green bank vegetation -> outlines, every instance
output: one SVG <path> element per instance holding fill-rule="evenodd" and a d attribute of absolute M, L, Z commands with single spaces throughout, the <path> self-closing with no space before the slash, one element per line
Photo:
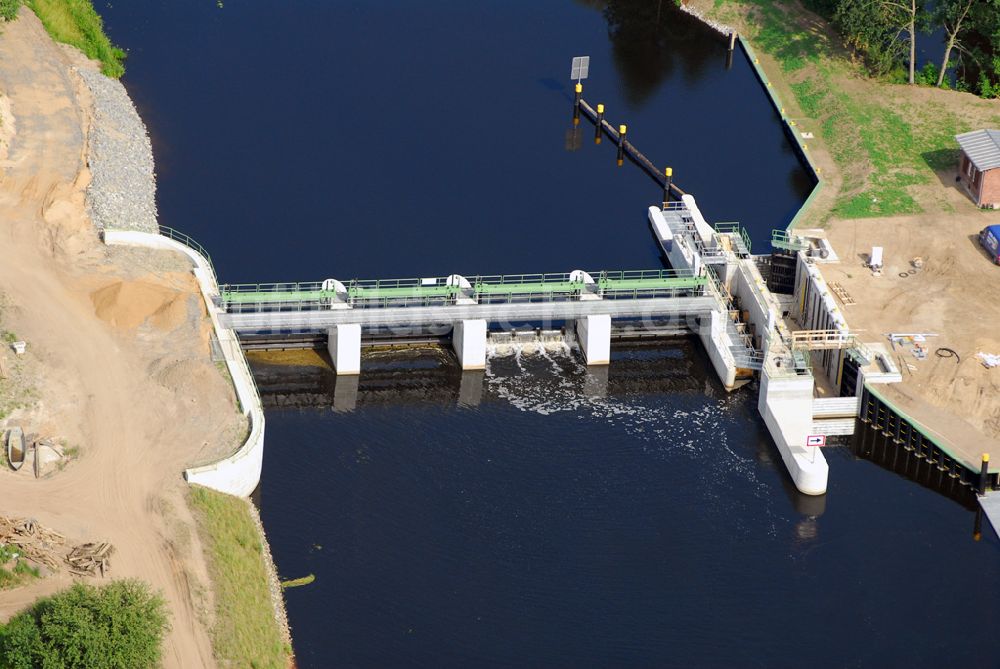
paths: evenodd
<path fill-rule="evenodd" d="M 826 217 L 856 218 L 920 213 L 933 208 L 948 209 L 944 200 L 929 194 L 938 178 L 937 172 L 957 168 L 958 150 L 953 135 L 973 129 L 975 119 L 1000 125 L 1000 111 L 983 112 L 990 103 L 975 103 L 975 99 L 947 93 L 928 100 L 909 95 L 918 91 L 873 77 L 827 21 L 794 3 L 777 0 L 724 0 L 715 2 L 709 14 L 720 21 L 745 26 L 744 31 L 757 49 L 775 58 L 802 115 L 788 114 L 795 117 L 797 129 L 809 131 L 822 140 L 843 178 L 840 192 Z"/>
<path fill-rule="evenodd" d="M 38 569 L 32 566 L 18 555 L 17 547 L 13 545 L 0 545 L 0 590 L 18 587 L 27 581 L 39 577 L 40 573 Z M 4 448 L 2 457 L 3 465 L 7 465 L 6 452 Z"/>
<path fill-rule="evenodd" d="M 35 13 L 54 40 L 77 47 L 90 58 L 101 62 L 102 72 L 109 77 L 120 78 L 124 73 L 123 62 L 126 56 L 124 51 L 113 45 L 104 31 L 102 20 L 90 0 L 23 0 L 25 5 Z M 17 16 L 22 0 L 0 0 L 0 19 L 8 22 Z"/>
<path fill-rule="evenodd" d="M 217 658 L 223 666 L 253 667 L 257 669 L 286 669 L 290 656 L 290 649 L 284 642 L 274 615 L 267 571 L 263 553 L 264 549 L 258 529 L 250 514 L 247 501 L 194 485 L 190 490 L 190 500 L 198 520 L 199 530 L 208 558 L 215 600 L 214 620 L 212 626 L 213 647 Z"/>
<path fill-rule="evenodd" d="M 281 582 L 281 587 L 285 589 L 299 587 L 311 584 L 315 581 L 315 575 L 311 573 L 303 577 L 287 580 Z"/>
<path fill-rule="evenodd" d="M 0 665 L 6 669 L 58 668 L 63 669 L 109 669 L 119 667 L 138 669 L 154 668 L 160 665 L 162 641 L 169 626 L 165 603 L 161 596 L 152 592 L 146 583 L 135 580 L 120 580 L 99 588 L 79 583 L 53 596 L 40 599 L 0 627 Z"/>
<path fill-rule="evenodd" d="M 955 84 L 960 90 L 973 92 L 985 98 L 1000 97 L 1000 0 L 804 0 L 806 6 L 829 19 L 844 39 L 862 55 L 869 70 L 874 74 L 909 83 L 943 87 L 951 84 L 945 74 L 949 68 L 955 68 L 957 76 Z M 917 46 L 926 34 L 941 28 L 945 36 L 945 50 L 940 63 L 927 63 L 920 69 L 917 63 Z"/>

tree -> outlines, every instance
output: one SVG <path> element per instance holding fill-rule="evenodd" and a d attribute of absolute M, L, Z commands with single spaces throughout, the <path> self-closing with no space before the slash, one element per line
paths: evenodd
<path fill-rule="evenodd" d="M 162 639 L 169 626 L 164 601 L 160 595 L 152 593 L 146 583 L 136 580 L 120 580 L 100 588 L 78 583 L 69 589 L 38 601 L 28 609 L 16 615 L 0 631 L 0 666 L 12 669 L 142 669 L 159 666 Z"/>
<path fill-rule="evenodd" d="M 907 43 L 902 40 L 904 34 L 908 36 L 908 82 L 915 83 L 916 38 L 919 25 L 926 14 L 923 0 L 841 0 L 834 16 L 835 22 L 849 44 L 864 52 L 870 68 L 877 74 L 886 74 L 903 59 Z"/>
<path fill-rule="evenodd" d="M 961 44 L 960 39 L 967 18 L 976 0 L 939 0 L 939 3 L 933 13 L 933 20 L 943 26 L 947 37 L 946 46 L 936 85 L 941 88 L 947 70 L 952 50 L 955 49 L 964 50 Z"/>
<path fill-rule="evenodd" d="M 895 25 L 900 26 L 900 32 L 905 31 L 909 36 L 908 83 L 912 85 L 915 81 L 916 47 L 917 25 L 925 11 L 922 0 L 878 0 L 886 5 L 889 9 L 889 14 L 895 18 Z"/>
<path fill-rule="evenodd" d="M 1000 97 L 1000 0 L 977 0 L 970 12 L 967 22 L 969 29 L 966 35 L 966 45 L 973 61 L 973 68 L 966 75 L 966 80 L 974 83 L 978 88 L 979 94 L 984 97 Z"/>

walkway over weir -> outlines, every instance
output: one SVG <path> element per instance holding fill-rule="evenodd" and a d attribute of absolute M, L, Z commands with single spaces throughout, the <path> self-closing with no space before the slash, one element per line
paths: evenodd
<path fill-rule="evenodd" d="M 718 306 L 715 299 L 707 291 L 708 279 L 689 270 L 646 270 L 587 272 L 578 270 L 568 273 L 471 276 L 452 275 L 444 277 L 380 280 L 355 280 L 345 283 L 331 279 L 320 282 L 226 285 L 220 286 L 219 305 L 225 313 L 221 320 L 238 332 L 314 330 L 349 324 L 373 327 L 452 325 L 464 320 L 479 319 L 495 322 L 561 321 L 603 314 L 614 318 L 671 317 L 703 314 Z"/>

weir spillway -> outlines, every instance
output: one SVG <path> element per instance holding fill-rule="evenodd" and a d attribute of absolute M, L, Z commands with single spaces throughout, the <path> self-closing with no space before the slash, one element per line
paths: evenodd
<path fill-rule="evenodd" d="M 759 409 L 797 489 L 813 496 L 826 492 L 828 468 L 821 451 L 810 443 L 818 435 L 852 433 L 858 406 L 854 397 L 815 398 L 812 350 L 823 350 L 823 368 L 840 384 L 849 349 L 870 366 L 872 355 L 849 334 L 844 323 L 818 316 L 825 310 L 817 303 L 809 257 L 787 237 L 779 239 L 794 264 L 792 294 L 782 299 L 771 292 L 761 272 L 761 258 L 751 255 L 749 239 L 737 224 L 707 224 L 691 194 L 683 194 L 680 200 L 648 208 L 650 226 L 671 268 L 627 271 L 573 271 L 561 273 L 476 276 L 453 274 L 447 276 L 404 279 L 295 282 L 220 286 L 213 298 L 220 324 L 233 333 L 244 348 L 283 347 L 288 341 L 325 341 L 336 375 L 348 377 L 361 374 L 363 345 L 378 342 L 433 340 L 451 346 L 463 371 L 485 369 L 488 343 L 498 333 L 525 327 L 557 332 L 569 343 L 576 343 L 587 366 L 611 364 L 610 343 L 624 332 L 634 335 L 686 332 L 698 336 L 722 384 L 731 391 L 759 377 Z M 790 331 L 784 319 L 793 311 L 803 314 L 808 310 L 809 337 Z M 855 380 L 865 376 L 859 364 L 848 367 Z"/>

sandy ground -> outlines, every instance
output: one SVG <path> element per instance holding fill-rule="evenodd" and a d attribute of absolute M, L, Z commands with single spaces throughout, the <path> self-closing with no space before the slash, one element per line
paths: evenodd
<path fill-rule="evenodd" d="M 858 304 L 842 307 L 850 327 L 862 331 L 861 340 L 888 343 L 885 332 L 935 333 L 939 336 L 928 338 L 929 358 L 917 361 L 910 351 L 901 352 L 904 382 L 883 387 L 890 401 L 923 425 L 978 469 L 982 452 L 992 452 L 994 463 L 1000 459 L 1000 367 L 989 371 L 974 358 L 977 352 L 1000 353 L 1000 268 L 991 264 L 975 239 L 979 231 L 988 224 L 1000 223 L 1000 212 L 980 212 L 955 184 L 952 170 L 937 173 L 937 180 L 907 189 L 926 214 L 849 220 L 830 218 L 832 206 L 861 187 L 845 193 L 845 183 L 864 184 L 872 168 L 865 160 L 846 167 L 837 164 L 821 140 L 809 141 L 810 157 L 826 183 L 799 225 L 804 229 L 822 225 L 843 262 L 821 265 L 825 280 L 842 284 Z M 837 88 L 854 92 L 857 97 L 874 96 L 915 123 L 926 123 L 919 110 L 950 112 L 973 127 L 993 127 L 1000 116 L 1000 103 L 966 94 L 926 87 L 891 85 L 844 72 L 833 72 L 831 81 Z M 804 118 L 788 83 L 805 75 L 813 65 L 787 74 L 771 56 L 758 52 L 761 65 L 802 130 L 811 130 L 814 121 Z M 788 11 L 799 29 L 811 34 L 817 45 L 848 60 L 850 56 L 838 37 L 824 21 L 797 5 Z M 684 0 L 706 16 L 722 16 L 744 35 L 756 32 L 738 10 L 721 12 L 712 0 Z M 876 279 L 862 266 L 873 245 L 885 248 L 885 272 Z M 903 279 L 898 275 L 911 269 L 911 259 L 920 256 L 926 261 L 923 269 Z M 937 347 L 948 347 L 959 353 L 960 361 L 935 356 Z"/>
<path fill-rule="evenodd" d="M 115 544 L 111 576 L 142 578 L 164 593 L 173 617 L 165 652 L 166 667 L 214 666 L 207 629 L 212 605 L 205 563 L 191 514 L 184 503 L 183 467 L 233 450 L 244 428 L 231 388 L 210 360 L 205 316 L 186 263 L 176 255 L 103 248 L 85 215 L 83 190 L 88 180 L 84 157 L 89 101 L 70 65 L 89 66 L 78 54 L 52 43 L 33 14 L 23 10 L 19 19 L 0 32 L 0 92 L 4 93 L 3 133 L 16 129 L 0 167 L 0 237 L 3 243 L 0 283 L 7 305 L 2 312 L 3 326 L 28 342 L 27 368 L 32 370 L 38 399 L 32 409 L 15 412 L 5 423 L 65 439 L 80 448 L 80 458 L 49 478 L 36 480 L 25 472 L 0 472 L 0 507 L 6 515 L 33 517 L 74 541 L 105 540 Z M 5 619 L 40 595 L 65 587 L 71 580 L 62 573 L 17 590 L 0 592 L 0 619 Z"/>
<path fill-rule="evenodd" d="M 1000 458 L 1000 368 L 986 369 L 975 356 L 980 352 L 1000 354 L 1000 268 L 992 263 L 977 242 L 978 232 L 988 224 L 1000 222 L 1000 214 L 979 211 L 955 189 L 947 195 L 953 199 L 956 213 L 947 215 L 933 214 L 888 218 L 834 221 L 826 233 L 842 262 L 820 266 L 827 281 L 840 283 L 858 303 L 842 307 L 851 329 L 861 330 L 861 340 L 887 343 L 886 333 L 931 333 L 939 336 L 927 338 L 929 356 L 918 361 L 909 349 L 896 348 L 903 363 L 903 382 L 885 387 L 889 399 L 901 409 L 930 428 L 977 467 L 983 451 Z M 878 278 L 863 266 L 873 246 L 883 246 L 885 269 Z M 934 353 L 938 347 L 952 348 L 960 359 L 939 357 Z M 923 258 L 923 268 L 910 275 L 913 258 Z"/>

